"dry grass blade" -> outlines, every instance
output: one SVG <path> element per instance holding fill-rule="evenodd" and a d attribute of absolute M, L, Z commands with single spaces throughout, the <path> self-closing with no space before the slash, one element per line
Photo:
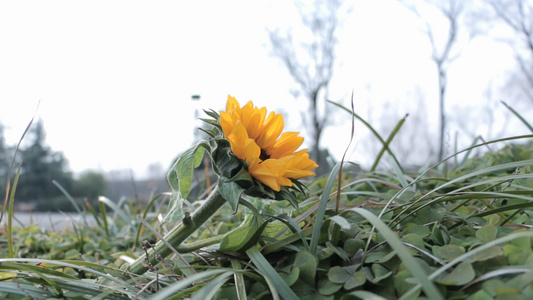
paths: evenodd
<path fill-rule="evenodd" d="M 355 116 L 354 118 L 355 113 L 354 106 L 353 92 L 352 90 L 351 101 L 351 109 L 352 113 L 351 124 L 351 130 L 350 139 L 348 144 L 346 147 L 344 152 L 340 163 L 340 167 L 338 175 L 338 182 L 337 193 L 335 211 L 337 214 L 339 210 L 340 200 L 341 191 L 343 167 L 345 159 L 346 154 L 353 140 L 354 135 L 355 131 Z"/>

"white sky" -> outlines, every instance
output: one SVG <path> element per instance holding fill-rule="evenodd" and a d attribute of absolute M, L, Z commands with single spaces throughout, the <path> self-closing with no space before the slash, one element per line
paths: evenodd
<path fill-rule="evenodd" d="M 305 102 L 296 102 L 289 92 L 294 85 L 284 68 L 269 53 L 266 26 L 287 25 L 297 17 L 290 1 L 210 1 L 0 1 L 0 117 L 10 144 L 15 144 L 40 102 L 37 116 L 43 120 L 47 135 L 47 143 L 56 151 L 62 151 L 69 161 L 71 169 L 77 173 L 88 168 L 106 171 L 132 168 L 141 177 L 150 163 L 160 162 L 165 169 L 176 155 L 190 146 L 193 141 L 194 107 L 219 110 L 224 106 L 228 93 L 235 96 L 243 103 L 251 98 L 258 105 L 290 115 L 287 126 L 289 130 L 301 130 L 298 107 L 302 107 Z M 424 97 L 431 98 L 437 96 L 435 70 L 430 59 L 430 48 L 417 18 L 393 0 L 355 1 L 353 14 L 345 21 L 338 50 L 338 67 L 332 84 L 331 99 L 339 99 L 355 91 L 357 111 L 362 114 L 371 110 L 380 110 L 384 102 L 399 100 L 396 110 L 408 112 L 413 91 L 422 85 Z M 487 38 L 478 38 L 468 44 L 450 72 L 449 106 L 453 109 L 459 104 L 482 105 L 487 87 L 492 82 L 501 82 L 503 70 L 513 65 L 513 55 L 510 49 Z M 335 145 L 340 131 L 347 139 L 330 150 L 336 156 L 341 156 L 349 136 L 348 122 L 340 122 L 324 136 L 324 145 Z M 200 94 L 202 98 L 198 104 L 191 101 L 191 94 Z M 433 102 L 427 104 L 430 114 L 437 115 Z M 356 147 L 352 153 L 352 157 L 361 157 Z"/>

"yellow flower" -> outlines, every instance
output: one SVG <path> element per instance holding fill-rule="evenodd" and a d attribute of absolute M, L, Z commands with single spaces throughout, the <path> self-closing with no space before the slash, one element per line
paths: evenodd
<path fill-rule="evenodd" d="M 251 100 L 242 108 L 234 97 L 228 96 L 226 111 L 220 112 L 220 124 L 224 134 L 230 143 L 232 151 L 235 155 L 247 163 L 248 172 L 255 178 L 275 191 L 280 191 L 281 186 L 292 186 L 292 180 L 316 175 L 311 170 L 319 166 L 314 161 L 310 159 L 306 149 L 297 151 L 304 139 L 300 137 L 298 132 L 286 132 L 282 134 L 284 124 L 283 115 L 272 112 L 267 116 L 267 111 L 265 107 L 255 108 Z"/>

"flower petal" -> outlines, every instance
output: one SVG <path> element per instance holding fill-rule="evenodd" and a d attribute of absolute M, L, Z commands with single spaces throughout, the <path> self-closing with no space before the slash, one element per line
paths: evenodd
<path fill-rule="evenodd" d="M 260 136 L 258 140 L 258 144 L 260 144 L 263 149 L 268 149 L 274 145 L 279 137 L 283 130 L 284 124 L 283 116 L 280 114 L 276 114 L 273 112 L 271 112 L 268 117 L 265 121 L 263 131 Z"/>
<path fill-rule="evenodd" d="M 312 160 L 310 159 L 308 153 L 304 153 L 308 149 L 304 149 L 304 150 L 297 152 L 295 156 L 293 157 L 291 165 L 288 168 L 285 174 L 286 177 L 293 179 L 298 179 L 312 176 L 317 175 L 311 170 L 319 166 Z"/>
<path fill-rule="evenodd" d="M 230 113 L 236 109 L 240 109 L 240 106 L 237 100 L 233 97 L 229 95 L 228 94 L 228 99 L 226 105 L 226 112 L 229 113 Z"/>
<path fill-rule="evenodd" d="M 249 169 L 250 174 L 256 178 L 264 184 L 268 186 L 272 189 L 276 191 L 280 191 L 281 185 L 286 186 L 292 186 L 292 181 L 289 179 L 283 176 L 287 167 L 286 163 L 281 160 L 272 159 L 268 159 L 258 164 L 252 165 Z"/>
<path fill-rule="evenodd" d="M 246 128 L 239 121 L 234 128 L 233 132 L 227 137 L 230 142 L 230 144 L 232 151 L 237 157 L 246 161 L 249 165 L 254 164 L 258 162 L 261 150 L 254 140 L 249 138 L 247 134 Z"/>
<path fill-rule="evenodd" d="M 300 134 L 297 132 L 284 132 L 281 136 L 275 143 L 272 147 L 268 149 L 268 153 L 274 158 L 280 158 L 292 154 L 300 147 L 305 138 L 297 136 Z"/>
<path fill-rule="evenodd" d="M 298 132 L 287 132 L 282 134 L 284 124 L 283 115 L 272 112 L 267 116 L 267 111 L 265 107 L 259 108 L 255 107 L 252 101 L 248 101 L 242 108 L 234 97 L 228 96 L 226 111 L 220 112 L 220 125 L 234 155 L 246 162 L 249 173 L 260 182 L 276 191 L 280 191 L 281 186 L 292 186 L 292 180 L 315 175 L 311 170 L 319 166 L 310 159 L 306 149 L 295 152 L 302 145 L 304 138 L 300 137 Z"/>

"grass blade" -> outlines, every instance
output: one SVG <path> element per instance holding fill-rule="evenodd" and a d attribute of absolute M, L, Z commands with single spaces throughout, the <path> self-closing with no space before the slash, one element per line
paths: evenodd
<path fill-rule="evenodd" d="M 183 279 L 169 286 L 154 294 L 149 298 L 152 300 L 166 300 L 178 292 L 185 289 L 191 285 L 195 283 L 214 276 L 224 273 L 228 272 L 228 269 L 218 268 L 204 271 L 193 275 Z"/>
<path fill-rule="evenodd" d="M 10 296 L 18 295 L 23 296 L 19 299 L 24 299 L 22 297 L 31 297 L 31 299 L 48 299 L 57 296 L 51 292 L 41 287 L 25 284 L 10 282 L 0 282 L 0 293 L 5 293 Z M 18 299 L 20 298 L 13 298 Z"/>
<path fill-rule="evenodd" d="M 475 177 L 481 175 L 503 170 L 514 169 L 518 167 L 528 166 L 533 165 L 533 160 L 524 160 L 520 161 L 514 162 L 497 165 L 479 170 L 474 171 L 461 176 L 457 177 L 442 184 L 427 192 L 421 197 L 407 206 L 403 211 L 396 216 L 390 221 L 391 227 L 393 227 L 398 224 L 399 224 L 411 214 L 416 212 L 432 204 L 437 200 L 432 201 L 428 201 L 420 206 L 419 204 L 424 201 L 438 191 L 444 188 L 452 186 L 457 183 L 465 181 L 467 179 Z M 419 205 L 417 208 L 412 209 L 415 205 Z M 403 191 L 398 193 L 395 197 L 402 193 Z M 404 215 L 407 211 L 408 215 Z M 455 190 L 456 193 L 459 190 Z"/>
<path fill-rule="evenodd" d="M 484 142 L 480 144 L 469 147 L 461 151 L 449 156 L 442 160 L 430 166 L 420 173 L 409 185 L 410 186 L 417 184 L 421 178 L 423 178 L 426 174 L 432 170 L 437 168 L 439 165 L 444 163 L 450 159 L 463 153 L 467 152 L 467 153 L 474 149 L 484 146 L 488 146 L 492 144 L 506 142 L 511 141 L 528 140 L 533 138 L 533 135 L 523 135 L 519 136 L 516 136 L 505 138 L 498 139 L 490 141 Z M 401 196 L 404 192 L 409 189 L 404 188 L 393 196 L 392 200 L 393 200 Z M 395 218 L 397 219 L 401 214 L 400 214 Z"/>
<path fill-rule="evenodd" d="M 15 160 L 21 144 L 26 134 L 29 130 L 32 124 L 35 117 L 35 114 L 34 114 L 24 131 L 16 146 L 11 162 L 9 166 L 6 178 L 7 178 L 5 199 L 0 214 L 0 222 L 2 221 L 6 208 L 9 202 L 8 231 L 8 253 L 9 257 L 14 257 L 13 239 L 12 232 L 13 207 L 14 203 L 14 197 L 18 180 L 21 170 L 21 165 L 19 165 L 15 181 L 11 189 L 11 172 L 13 168 Z M 37 105 L 38 110 L 39 105 Z"/>
<path fill-rule="evenodd" d="M 301 236 L 300 233 L 295 233 L 282 239 L 275 242 L 268 243 L 262 250 L 264 254 L 267 254 L 278 250 L 302 238 L 301 237 L 303 234 L 304 238 L 309 234 L 311 234 L 313 229 L 312 227 L 309 227 L 301 231 Z M 307 250 L 307 248 L 309 247 L 305 246 Z"/>
<path fill-rule="evenodd" d="M 290 230 L 294 232 L 299 236 L 303 246 L 305 250 L 309 250 L 309 246 L 307 240 L 307 239 L 304 233 L 297 222 L 292 218 L 285 214 L 281 214 L 283 215 L 273 216 L 271 217 L 280 221 L 284 223 Z M 280 231 L 275 237 L 276 238 L 282 235 L 284 231 Z M 272 245 L 272 243 L 268 243 L 263 249 L 264 250 L 271 245 Z"/>
<path fill-rule="evenodd" d="M 256 247 L 252 247 L 246 251 L 246 253 L 252 261 L 261 274 L 267 279 L 271 282 L 276 289 L 273 293 L 277 291 L 281 295 L 283 299 L 288 300 L 298 300 L 299 298 L 285 282 L 266 259 Z"/>
<path fill-rule="evenodd" d="M 85 215 L 82 211 L 80 207 L 67 191 L 56 181 L 54 180 L 52 180 L 52 182 L 65 196 L 71 203 L 76 210 L 80 217 L 81 216 L 82 217 L 86 226 L 89 227 Z"/>
<path fill-rule="evenodd" d="M 331 101 L 327 101 L 329 102 L 344 110 L 363 123 L 376 137 L 381 143 L 384 147 L 384 148 L 395 161 L 399 166 L 400 164 L 395 156 L 388 146 L 388 144 L 381 136 L 371 125 L 358 115 L 354 113 L 353 113 L 348 109 L 341 105 Z M 372 169 L 371 169 L 370 173 L 376 170 Z M 392 138 L 395 136 L 391 136 L 388 138 Z"/>
<path fill-rule="evenodd" d="M 115 204 L 114 202 L 107 198 L 103 196 L 99 196 L 98 199 L 99 202 L 103 202 L 104 203 L 112 209 L 113 209 L 116 214 L 117 214 L 122 218 L 129 224 L 132 224 L 133 221 L 132 218 L 127 215 L 125 211 Z"/>
<path fill-rule="evenodd" d="M 506 107 L 507 108 L 517 117 L 521 120 L 528 129 L 533 133 L 533 126 L 526 121 L 520 114 L 507 104 L 503 101 L 501 101 Z"/>
<path fill-rule="evenodd" d="M 198 300 L 213 299 L 216 294 L 223 285 L 229 278 L 234 273 L 230 271 L 229 271 L 222 274 L 211 280 L 195 293 L 192 295 L 191 300 Z"/>
<path fill-rule="evenodd" d="M 35 114 L 34 114 L 24 131 L 15 148 L 15 149 L 7 174 L 6 194 L 0 215 L 0 222 L 2 221 L 8 202 L 8 197 L 10 194 L 10 184 L 11 172 L 13 168 L 17 153 L 18 153 L 21 144 L 25 136 L 29 130 L 34 120 L 35 116 Z M 39 105 L 38 103 L 37 108 L 38 110 Z"/>
<path fill-rule="evenodd" d="M 87 293 L 97 295 L 102 293 L 102 288 L 129 295 L 133 297 L 139 290 L 135 286 L 121 279 L 106 272 L 98 271 L 101 269 L 106 269 L 113 270 L 116 272 L 122 272 L 120 270 L 93 263 L 81 261 L 65 261 L 41 259 L 23 258 L 0 258 L 0 264 L 4 265 L 7 263 L 17 264 L 15 265 L 20 266 L 12 268 L 18 271 L 22 270 L 29 270 L 31 274 L 35 274 L 41 277 L 44 274 L 56 274 L 47 267 L 39 267 L 35 264 L 44 264 L 50 266 L 62 266 L 84 271 L 106 279 L 116 284 L 104 286 L 100 284 L 86 282 L 77 279 L 73 280 L 64 276 L 54 276 L 54 281 L 57 286 L 61 287 L 60 283 L 69 284 L 73 286 L 87 285 L 85 289 L 82 290 Z"/>
<path fill-rule="evenodd" d="M 389 164 L 390 163 L 396 175 L 398 180 L 403 188 L 408 188 L 409 186 L 406 176 L 404 173 L 403 168 L 399 165 L 393 160 L 390 160 Z"/>
<path fill-rule="evenodd" d="M 375 171 L 382 157 L 386 151 L 388 151 L 394 159 L 394 161 L 398 167 L 399 166 L 401 170 L 402 168 L 402 172 L 403 174 L 403 169 L 399 163 L 398 160 L 395 159 L 389 146 L 392 141 L 401 128 L 405 122 L 407 117 L 409 117 L 407 113 L 397 124 L 384 143 L 382 148 L 378 154 L 370 170 Z"/>
<path fill-rule="evenodd" d="M 149 202 L 144 210 L 142 217 L 142 219 L 146 219 L 149 212 L 152 207 L 156 201 L 164 195 L 165 194 L 160 194 L 155 197 Z M 138 245 L 139 239 L 143 229 L 142 225 L 144 224 L 140 223 L 139 224 L 137 228 L 137 231 L 134 244 L 134 250 L 137 243 Z"/>
<path fill-rule="evenodd" d="M 14 209 L 14 198 L 19 177 L 20 177 L 21 167 L 19 166 L 16 176 L 14 180 L 13 186 L 11 190 L 9 201 L 8 214 L 8 254 L 10 258 L 14 257 L 15 250 L 14 252 L 13 235 L 12 228 L 13 224 L 12 224 Z"/>
<path fill-rule="evenodd" d="M 104 229 L 108 237 L 109 235 L 110 237 L 109 224 L 107 216 L 107 210 L 105 205 L 104 202 L 100 201 L 98 201 L 99 208 L 100 212 L 102 215 L 102 221 Z"/>
<path fill-rule="evenodd" d="M 145 220 L 139 215 L 138 217 L 142 224 L 148 228 L 152 233 L 170 249 L 172 250 L 178 259 L 176 262 L 176 267 L 179 268 L 182 273 L 187 277 L 189 277 L 196 273 L 196 272 L 182 255 L 158 232 Z"/>
<path fill-rule="evenodd" d="M 247 298 L 246 290 L 245 286 L 244 277 L 242 271 L 242 267 L 240 262 L 238 259 L 232 258 L 231 261 L 232 266 L 235 271 L 234 274 L 235 287 L 238 300 L 246 300 Z"/>
<path fill-rule="evenodd" d="M 316 255 L 318 243 L 320 237 L 320 233 L 324 220 L 325 213 L 330 194 L 341 165 L 342 164 L 338 163 L 334 167 L 329 176 L 320 199 L 319 205 L 317 211 L 315 222 L 313 225 L 313 231 L 310 244 L 310 252 Z"/>
<path fill-rule="evenodd" d="M 92 215 L 98 227 L 103 228 L 103 225 L 99 215 L 93 207 L 88 200 L 85 200 L 85 206 L 90 214 Z M 106 235 L 109 236 L 109 235 L 106 231 Z"/>

